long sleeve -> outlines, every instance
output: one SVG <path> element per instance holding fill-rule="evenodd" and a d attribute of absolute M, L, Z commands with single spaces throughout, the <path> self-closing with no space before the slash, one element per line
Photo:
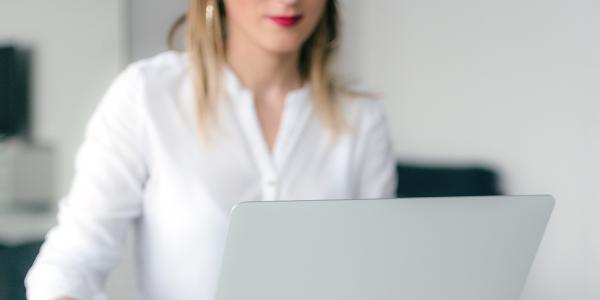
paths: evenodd
<path fill-rule="evenodd" d="M 395 197 L 397 182 L 395 153 L 382 103 L 378 100 L 373 100 L 369 108 L 368 115 L 368 123 L 367 130 L 361 153 L 360 167 L 358 176 L 359 180 L 358 185 L 358 197 L 363 199 L 380 198 L 391 198 Z"/>
<path fill-rule="evenodd" d="M 141 215 L 143 188 L 148 175 L 144 157 L 143 112 L 139 92 L 141 88 L 139 77 L 139 69 L 134 66 L 129 67 L 117 77 L 103 98 L 86 127 L 85 139 L 77 154 L 75 166 L 75 174 L 70 191 L 59 203 L 58 225 L 49 232 L 37 258 L 26 277 L 27 298 L 31 300 L 45 300 L 65 296 L 81 299 L 104 299 L 103 289 L 108 275 L 120 260 L 128 233 L 135 218 Z"/>

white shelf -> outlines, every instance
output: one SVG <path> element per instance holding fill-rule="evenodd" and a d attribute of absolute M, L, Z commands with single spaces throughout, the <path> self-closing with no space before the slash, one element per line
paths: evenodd
<path fill-rule="evenodd" d="M 14 206 L 41 206 L 50 204 L 47 201 L 53 198 L 53 180 L 54 176 L 53 163 L 53 153 L 50 147 L 45 146 L 34 143 L 29 143 L 17 138 L 0 142 L 0 210 L 6 210 Z"/>
<path fill-rule="evenodd" d="M 0 212 L 0 243 L 4 244 L 13 245 L 26 242 L 40 240 L 44 238 L 46 234 L 56 223 L 56 211 L 35 212 L 7 210 Z"/>

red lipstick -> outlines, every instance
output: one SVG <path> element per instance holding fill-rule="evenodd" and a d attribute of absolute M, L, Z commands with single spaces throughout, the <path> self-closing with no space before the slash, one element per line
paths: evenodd
<path fill-rule="evenodd" d="M 270 19 L 277 24 L 284 27 L 290 27 L 295 25 L 302 19 L 302 15 L 297 15 L 293 16 L 270 16 L 269 19 Z"/>

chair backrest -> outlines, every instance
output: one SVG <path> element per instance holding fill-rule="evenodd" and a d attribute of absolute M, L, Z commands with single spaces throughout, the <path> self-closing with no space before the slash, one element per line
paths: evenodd
<path fill-rule="evenodd" d="M 495 171 L 487 167 L 481 166 L 447 166 L 423 165 L 404 163 L 398 163 L 396 167 L 398 178 L 398 184 L 396 192 L 397 197 L 430 197 L 453 196 L 470 196 L 501 195 L 502 193 L 499 187 L 499 176 Z"/>

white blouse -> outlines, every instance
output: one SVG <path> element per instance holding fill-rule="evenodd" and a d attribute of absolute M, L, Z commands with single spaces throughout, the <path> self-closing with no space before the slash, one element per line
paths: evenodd
<path fill-rule="evenodd" d="M 122 256 L 129 229 L 133 227 L 138 298 L 150 300 L 213 300 L 231 208 L 240 201 L 310 199 L 393 198 L 396 184 L 394 153 L 381 103 L 377 100 L 347 97 L 340 100 L 341 112 L 352 128 L 332 139 L 314 109 L 309 84 L 287 94 L 279 131 L 272 152 L 268 149 L 256 115 L 252 93 L 244 87 L 228 67 L 224 75 L 225 96 L 218 109 L 220 122 L 206 143 L 196 133 L 195 105 L 186 54 L 167 52 L 131 65 L 116 78 L 87 125 L 85 140 L 77 154 L 75 175 L 70 192 L 59 204 L 58 225 L 49 232 L 39 254 L 26 279 L 27 295 L 30 300 L 54 299 L 59 296 L 67 295 L 81 300 L 106 298 L 103 289 L 107 277 Z"/>

